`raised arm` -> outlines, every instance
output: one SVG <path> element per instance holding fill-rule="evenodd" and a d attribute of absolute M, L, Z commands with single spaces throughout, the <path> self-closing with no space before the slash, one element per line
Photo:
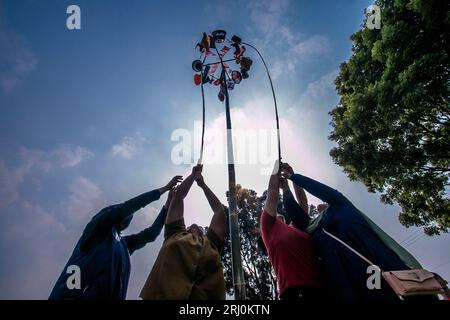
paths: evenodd
<path fill-rule="evenodd" d="M 143 248 L 147 243 L 152 242 L 158 237 L 164 225 L 167 213 L 174 191 L 174 189 L 170 190 L 165 204 L 162 208 L 156 219 L 151 226 L 136 234 L 125 236 L 124 239 L 126 241 L 127 245 L 130 255 L 136 250 Z"/>
<path fill-rule="evenodd" d="M 261 234 L 263 241 L 266 246 L 271 240 L 273 236 L 277 236 L 272 231 L 277 222 L 277 218 L 276 217 L 279 198 L 280 176 L 280 168 L 277 161 L 275 167 L 269 179 L 268 189 L 267 192 L 265 206 L 260 219 L 260 226 Z"/>
<path fill-rule="evenodd" d="M 307 191 L 314 196 L 331 205 L 347 205 L 352 203 L 348 199 L 339 192 L 332 188 L 313 179 L 303 176 L 299 174 L 295 174 L 290 166 L 286 162 L 282 166 L 282 173 L 285 178 L 289 179 L 298 186 L 303 188 Z"/>
<path fill-rule="evenodd" d="M 306 214 L 307 214 L 309 210 L 308 207 L 308 201 L 304 189 L 300 187 L 296 184 L 294 184 L 294 190 L 296 198 L 298 203 Z"/>
<path fill-rule="evenodd" d="M 179 220 L 183 219 L 184 210 L 184 206 L 183 201 L 190 189 L 194 181 L 194 177 L 197 172 L 201 172 L 202 168 L 201 164 L 193 167 L 191 174 L 178 186 L 174 192 L 173 198 L 170 204 L 167 215 L 165 223 L 169 224 Z"/>
<path fill-rule="evenodd" d="M 279 197 L 280 176 L 280 172 L 278 163 L 279 162 L 275 163 L 275 167 L 274 171 L 270 177 L 268 187 L 267 193 L 267 197 L 264 210 L 270 215 L 274 217 L 276 217 L 276 213 Z"/>
<path fill-rule="evenodd" d="M 134 213 L 140 209 L 146 206 L 152 202 L 158 200 L 162 194 L 174 187 L 176 184 L 182 180 L 182 176 L 175 176 L 164 186 L 158 189 L 142 194 L 127 201 L 121 204 L 112 207 L 113 209 L 108 212 L 102 217 L 102 221 L 101 225 L 105 228 L 110 228 L 119 224 L 126 218 Z"/>
<path fill-rule="evenodd" d="M 226 216 L 224 208 L 222 204 L 218 198 L 206 184 L 200 172 L 195 176 L 195 180 L 200 188 L 202 189 L 205 195 L 214 214 L 211 220 L 209 228 L 213 230 L 215 234 L 219 237 L 221 241 L 224 241 L 225 236 L 226 232 Z"/>
<path fill-rule="evenodd" d="M 103 209 L 90 221 L 84 230 L 81 242 L 80 241 L 81 250 L 87 250 L 94 244 L 101 240 L 104 236 L 108 235 L 113 227 L 120 228 L 122 223 L 126 218 L 131 219 L 131 215 L 148 204 L 160 198 L 161 194 L 173 187 L 178 182 L 183 178 L 180 176 L 174 176 L 168 184 L 163 187 L 142 194 L 123 203 L 110 206 Z"/>
<path fill-rule="evenodd" d="M 306 210 L 305 209 L 304 205 L 299 205 L 295 199 L 290 189 L 287 181 L 285 178 L 281 178 L 280 185 L 283 192 L 283 204 L 286 211 L 289 217 L 296 228 L 300 230 L 304 231 L 309 224 L 310 218 Z"/>

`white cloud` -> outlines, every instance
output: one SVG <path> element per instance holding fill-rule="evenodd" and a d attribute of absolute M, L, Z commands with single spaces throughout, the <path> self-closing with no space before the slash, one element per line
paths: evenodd
<path fill-rule="evenodd" d="M 310 37 L 297 43 L 291 47 L 291 53 L 295 55 L 300 56 L 303 58 L 310 58 L 315 55 L 321 54 L 329 50 L 329 43 L 327 38 L 321 35 L 314 35 Z"/>
<path fill-rule="evenodd" d="M 272 79 L 276 79 L 280 77 L 285 71 L 285 62 L 284 62 L 280 60 L 275 60 L 271 67 L 270 68 L 270 74 Z"/>
<path fill-rule="evenodd" d="M 98 211 L 105 206 L 105 201 L 101 189 L 93 182 L 87 178 L 82 176 L 79 176 L 68 185 L 69 195 L 68 199 L 61 204 L 61 210 L 67 220 L 66 224 L 71 226 L 76 229 L 82 228 L 94 215 Z"/>
<path fill-rule="evenodd" d="M 16 201 L 19 197 L 19 189 L 23 185 L 32 173 L 43 173 L 47 172 L 56 165 L 65 168 L 73 168 L 83 161 L 92 157 L 93 153 L 86 149 L 80 146 L 75 146 L 68 144 L 63 144 L 57 148 L 47 152 L 40 150 L 36 150 L 20 147 L 17 156 L 18 158 L 14 166 L 8 166 L 4 161 L 0 159 L 0 208 L 8 205 Z M 34 182 L 39 185 L 39 180 Z"/>
<path fill-rule="evenodd" d="M 37 169 L 43 171 L 48 171 L 51 165 L 49 161 L 45 157 L 43 152 L 20 147 L 18 154 L 19 159 L 16 166 L 12 167 L 8 166 L 4 161 L 0 159 L 0 208 L 4 207 L 16 201 L 19 197 L 19 189 L 33 169 Z"/>
<path fill-rule="evenodd" d="M 54 215 L 47 211 L 39 205 L 30 203 L 31 202 L 25 200 L 19 203 L 20 210 L 8 226 L 6 235 L 10 237 L 11 240 L 15 240 L 27 234 L 33 229 L 33 233 L 46 233 L 50 231 L 58 234 L 65 233 L 67 229 Z"/>
<path fill-rule="evenodd" d="M 2 254 L 5 262 L 2 267 L 2 272 L 0 276 L 0 287 L 4 289 L 0 295 L 0 299 L 46 299 L 64 265 L 65 261 L 70 253 L 75 237 L 67 232 L 66 228 L 57 218 L 54 214 L 37 205 L 23 200 L 14 210 L 14 214 L 6 216 L 0 216 L 2 222 L 0 235 L 1 243 L 5 244 Z"/>
<path fill-rule="evenodd" d="M 288 110 L 289 118 L 299 118 L 299 120 L 304 119 L 305 114 L 309 115 L 313 114 L 329 117 L 327 113 L 331 109 L 338 99 L 335 89 L 334 82 L 338 74 L 338 70 L 336 69 L 322 76 L 317 80 L 308 84 L 304 93 L 302 93 L 293 105 Z M 325 125 L 328 122 L 323 119 L 322 120 Z"/>
<path fill-rule="evenodd" d="M 126 234 L 132 234 L 137 233 L 148 227 L 152 225 L 154 221 L 157 217 L 160 211 L 161 207 L 159 207 L 153 203 L 135 213 L 130 227 L 126 230 Z"/>
<path fill-rule="evenodd" d="M 330 46 L 328 38 L 322 35 L 315 34 L 311 35 L 306 35 L 295 31 L 289 26 L 288 19 L 291 7 L 290 0 L 276 1 L 255 1 L 249 1 L 248 7 L 250 18 L 254 29 L 262 35 L 254 40 L 256 47 L 263 52 L 263 55 L 268 57 L 270 71 L 273 79 L 277 79 L 281 75 L 288 75 L 294 73 L 301 63 L 309 62 L 314 59 L 318 59 L 328 52 L 329 52 Z"/>
<path fill-rule="evenodd" d="M 131 137 L 127 136 L 123 137 L 120 143 L 112 146 L 112 152 L 113 156 L 119 156 L 126 159 L 130 159 L 132 158 L 139 152 L 143 142 L 145 141 L 145 138 L 139 133 L 137 133 L 135 137 Z"/>
<path fill-rule="evenodd" d="M 0 161 L 0 208 L 8 205 L 13 202 L 17 200 L 19 196 L 18 189 L 22 182 L 25 176 L 29 169 L 26 167 L 20 167 L 10 170 L 3 161 Z"/>
<path fill-rule="evenodd" d="M 23 82 L 30 72 L 34 70 L 37 64 L 36 59 L 27 43 L 25 37 L 8 27 L 4 21 L 6 20 L 3 14 L 0 17 L 0 52 L 2 52 L 0 60 L 0 87 L 5 94 L 10 94 L 20 87 Z"/>
<path fill-rule="evenodd" d="M 251 1 L 248 3 L 248 7 L 250 10 L 250 18 L 253 23 L 257 29 L 264 33 L 272 33 L 276 30 L 281 28 L 281 22 L 283 18 L 283 14 L 285 13 L 289 6 L 289 0 L 277 0 L 279 1 L 266 0 L 262 1 L 258 0 L 259 1 Z"/>
<path fill-rule="evenodd" d="M 8 244 L 3 253 L 3 257 L 10 262 L 4 266 L 0 279 L 0 288 L 14 287 L 14 290 L 3 290 L 0 298 L 17 299 L 46 299 L 75 245 L 77 240 L 86 224 L 98 210 L 105 206 L 101 190 L 96 184 L 84 177 L 78 177 L 68 185 L 69 195 L 59 204 L 46 209 L 39 205 L 26 200 L 20 201 L 14 209 L 6 208 L 15 214 L 0 214 L 0 243 Z"/>
<path fill-rule="evenodd" d="M 54 151 L 52 152 L 57 158 L 59 165 L 64 168 L 67 167 L 74 167 L 78 165 L 82 162 L 94 156 L 94 154 L 90 151 L 80 146 L 75 146 L 68 144 L 63 144 Z"/>

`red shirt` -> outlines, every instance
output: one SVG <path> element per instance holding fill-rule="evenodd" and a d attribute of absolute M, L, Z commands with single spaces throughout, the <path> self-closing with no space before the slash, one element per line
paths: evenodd
<path fill-rule="evenodd" d="M 262 238 L 267 249 L 270 261 L 274 269 L 276 275 L 280 296 L 288 288 L 300 286 L 320 286 L 318 258 L 313 247 L 312 239 L 310 235 L 297 229 L 293 226 L 284 223 L 275 217 L 272 216 L 263 210 L 260 223 Z"/>

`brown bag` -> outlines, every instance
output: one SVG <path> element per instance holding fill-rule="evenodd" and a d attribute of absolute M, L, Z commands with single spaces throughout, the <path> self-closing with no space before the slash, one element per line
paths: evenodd
<path fill-rule="evenodd" d="M 434 274 L 424 269 L 416 269 L 414 270 L 390 271 L 381 272 L 383 277 L 399 297 L 417 295 L 423 295 L 444 294 L 444 289 L 440 283 L 436 279 Z"/>
<path fill-rule="evenodd" d="M 418 295 L 429 295 L 444 294 L 448 291 L 447 282 L 438 275 L 423 269 L 392 271 L 384 271 L 380 269 L 383 277 L 399 298 L 403 300 L 403 297 Z M 323 229 L 325 233 L 346 247 L 370 265 L 377 266 L 357 251 L 340 239 L 327 231 Z"/>

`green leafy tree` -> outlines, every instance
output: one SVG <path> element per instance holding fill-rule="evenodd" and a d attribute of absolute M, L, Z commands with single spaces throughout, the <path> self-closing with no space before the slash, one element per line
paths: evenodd
<path fill-rule="evenodd" d="M 401 208 L 399 219 L 404 226 L 423 226 L 426 233 L 430 235 L 448 232 L 450 225 L 449 182 L 450 164 L 450 107 L 449 103 L 450 91 L 450 2 L 437 0 L 381 0 L 375 2 L 381 10 L 381 29 L 367 29 L 364 22 L 358 31 L 351 36 L 353 44 L 350 60 L 340 65 L 340 72 L 335 82 L 340 99 L 339 103 L 331 112 L 333 130 L 329 138 L 338 144 L 329 152 L 335 162 L 343 167 L 350 179 L 362 181 L 371 192 L 380 192 L 382 201 L 389 204 L 398 203 Z"/>

